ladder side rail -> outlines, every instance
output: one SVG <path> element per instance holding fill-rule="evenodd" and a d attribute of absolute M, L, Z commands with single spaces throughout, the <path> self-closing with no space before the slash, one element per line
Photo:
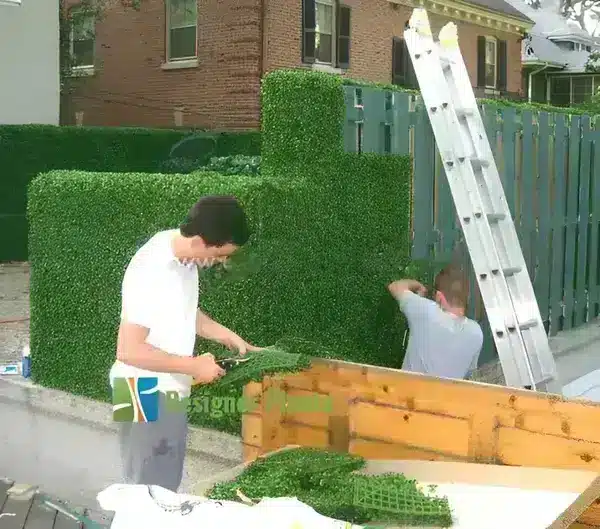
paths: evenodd
<path fill-rule="evenodd" d="M 424 45 L 422 37 L 415 30 L 407 29 L 405 33 L 405 40 L 414 63 L 414 67 L 432 125 L 438 146 L 444 162 L 446 174 L 466 241 L 490 322 L 495 332 L 494 336 L 508 384 L 518 387 L 535 385 L 524 346 L 518 334 L 507 332 L 506 322 L 511 316 L 504 307 L 511 307 L 509 294 L 503 278 L 494 280 L 490 270 L 499 266 L 499 258 L 493 243 L 493 237 L 489 225 L 483 215 L 483 210 L 473 171 L 464 151 L 464 146 L 456 142 L 461 136 L 455 133 L 459 127 L 458 120 L 451 105 L 443 108 L 444 99 L 449 99 L 448 87 L 443 75 L 436 48 L 432 39 Z M 436 87 L 446 88 L 446 97 L 441 98 Z M 475 206 L 475 212 L 466 202 L 460 197 L 468 197 Z M 513 349 L 520 350 L 520 355 L 512 354 Z M 515 329 L 517 323 L 515 318 L 511 326 Z M 468 185 L 466 192 L 461 183 Z"/>
<path fill-rule="evenodd" d="M 468 90 L 463 88 L 466 84 L 470 85 L 470 80 L 458 44 L 455 34 L 449 34 L 447 24 L 440 33 L 440 50 L 448 66 L 445 71 L 445 76 L 451 90 L 461 108 L 475 111 L 465 113 L 465 120 L 472 136 L 476 141 L 474 155 L 479 158 L 492 161 L 489 165 L 481 168 L 490 193 L 490 199 L 495 211 L 505 215 L 504 220 L 500 220 L 493 232 L 496 245 L 499 251 L 511 299 L 532 370 L 537 381 L 554 381 L 546 389 L 553 392 L 562 393 L 562 386 L 558 380 L 556 364 L 550 348 L 533 287 L 506 199 L 502 183 L 485 129 L 472 88 Z"/>

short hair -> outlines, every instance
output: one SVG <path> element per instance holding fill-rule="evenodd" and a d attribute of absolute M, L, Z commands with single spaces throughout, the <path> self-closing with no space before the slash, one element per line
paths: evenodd
<path fill-rule="evenodd" d="M 459 267 L 455 265 L 448 265 L 438 273 L 435 279 L 434 284 L 435 289 L 443 294 L 449 304 L 456 307 L 466 308 L 469 296 L 469 283 L 465 272 Z"/>
<path fill-rule="evenodd" d="M 185 220 L 180 226 L 180 232 L 185 237 L 192 237 L 197 236 L 201 237 L 207 246 L 217 247 L 229 244 L 240 246 L 246 244 L 250 237 L 250 231 L 246 215 L 243 208 L 235 196 L 227 195 L 209 195 L 203 197 L 192 206 Z"/>

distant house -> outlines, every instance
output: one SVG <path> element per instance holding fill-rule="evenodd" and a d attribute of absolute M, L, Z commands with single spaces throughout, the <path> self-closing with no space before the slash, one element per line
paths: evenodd
<path fill-rule="evenodd" d="M 0 0 L 0 124 L 58 124 L 60 92 L 59 75 L 59 9 L 57 0 Z"/>
<path fill-rule="evenodd" d="M 548 103 L 557 106 L 567 106 L 582 103 L 590 98 L 600 87 L 600 75 L 585 73 L 585 65 L 591 52 L 600 50 L 600 42 L 576 25 L 569 22 L 558 13 L 558 3 L 551 2 L 536 8 L 526 4 L 523 0 L 506 0 L 535 21 L 535 25 L 523 42 L 522 51 L 523 75 L 524 90 L 530 101 Z"/>
<path fill-rule="evenodd" d="M 503 0 L 240 0 L 234 2 L 214 0 L 144 0 L 138 12 L 124 10 L 120 2 L 109 2 L 104 16 L 95 21 L 81 19 L 73 31 L 75 89 L 64 106 L 64 123 L 81 123 L 86 125 L 193 126 L 227 129 L 247 129 L 260 127 L 260 79 L 266 72 L 282 68 L 312 69 L 369 81 L 415 87 L 415 82 L 403 39 L 404 28 L 415 6 L 427 8 L 435 33 L 448 21 L 456 21 L 462 51 L 473 86 L 488 97 L 518 95 L 522 88 L 521 65 L 521 39 L 533 26 L 533 22 Z"/>

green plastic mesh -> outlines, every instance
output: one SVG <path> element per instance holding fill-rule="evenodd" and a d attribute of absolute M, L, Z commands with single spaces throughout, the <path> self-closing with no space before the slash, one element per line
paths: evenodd
<path fill-rule="evenodd" d="M 355 505 L 377 514 L 374 518 L 381 522 L 387 522 L 394 525 L 398 524 L 421 525 L 441 527 L 448 527 L 452 525 L 452 519 L 450 507 L 447 498 L 440 498 L 427 495 L 420 490 L 415 482 L 397 474 L 388 474 L 375 476 L 357 476 L 353 488 Z"/>

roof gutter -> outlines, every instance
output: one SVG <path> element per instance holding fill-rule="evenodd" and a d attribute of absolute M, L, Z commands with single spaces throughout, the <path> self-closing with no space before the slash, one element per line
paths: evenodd
<path fill-rule="evenodd" d="M 549 63 L 545 63 L 545 65 L 529 73 L 528 86 L 528 102 L 531 102 L 532 98 L 532 79 L 534 75 L 539 73 L 543 71 L 549 67 Z"/>

